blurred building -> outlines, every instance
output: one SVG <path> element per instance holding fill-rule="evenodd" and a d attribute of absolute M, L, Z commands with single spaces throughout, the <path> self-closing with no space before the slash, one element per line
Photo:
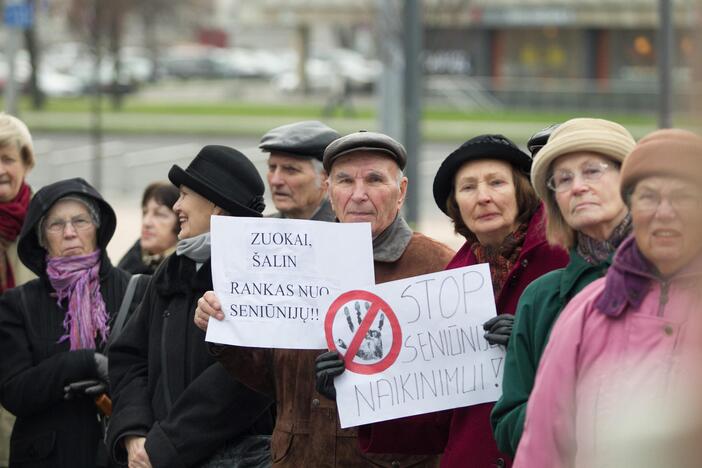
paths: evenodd
<path fill-rule="evenodd" d="M 650 108 L 652 95 L 656 93 L 656 34 L 658 27 L 658 0 L 423 0 L 426 48 L 425 67 L 428 74 L 453 78 L 454 85 L 459 86 L 456 78 L 470 79 L 470 88 L 487 90 L 505 103 L 535 105 L 549 103 L 549 99 L 559 102 L 567 97 L 593 105 L 623 105 L 629 108 Z M 231 0 L 217 0 L 221 8 L 227 8 L 230 15 L 218 15 L 219 19 L 235 17 L 236 25 L 231 35 L 241 38 L 244 31 L 263 31 L 304 51 L 316 30 L 333 28 L 337 37 L 352 45 L 356 31 L 365 34 L 373 30 L 378 41 L 384 40 L 385 26 L 377 24 L 380 0 L 266 0 L 254 2 Z M 689 64 L 695 44 L 693 40 L 696 0 L 675 0 L 674 5 L 675 40 L 674 77 L 677 84 L 689 81 Z M 401 1 L 381 0 L 391 3 L 401 19 Z M 448 81 L 442 80 L 439 86 L 446 86 Z M 326 39 L 321 46 L 330 44 Z"/>

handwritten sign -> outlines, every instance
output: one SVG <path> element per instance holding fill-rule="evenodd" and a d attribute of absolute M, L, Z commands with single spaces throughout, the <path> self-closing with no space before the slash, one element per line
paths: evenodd
<path fill-rule="evenodd" d="M 225 344 L 256 347 L 301 349 L 323 349 L 326 345 L 323 324 L 325 308 L 321 308 L 321 302 L 329 295 L 337 296 L 344 291 L 374 284 L 372 241 L 369 223 L 351 223 L 347 224 L 300 220 L 212 216 L 211 225 L 213 285 L 225 316 L 223 321 L 210 320 L 206 337 L 207 341 Z"/>
<path fill-rule="evenodd" d="M 348 427 L 396 418 L 495 401 L 500 397 L 505 348 L 489 345 L 484 338 L 483 323 L 496 315 L 492 286 L 488 264 L 482 264 L 381 284 L 364 290 L 347 292 L 337 297 L 326 298 L 328 305 L 325 320 L 325 332 L 328 348 L 344 355 L 346 370 L 335 382 L 341 427 Z"/>

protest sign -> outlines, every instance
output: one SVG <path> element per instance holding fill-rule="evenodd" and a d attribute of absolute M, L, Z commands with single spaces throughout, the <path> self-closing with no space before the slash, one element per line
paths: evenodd
<path fill-rule="evenodd" d="M 316 221 L 263 218 L 248 218 L 213 216 L 211 223 L 213 285 L 225 316 L 223 321 L 210 320 L 206 337 L 207 341 L 225 344 L 268 348 L 321 349 L 326 347 L 323 325 L 324 311 L 320 302 L 330 295 L 337 296 L 344 291 L 374 284 L 372 241 L 369 223 L 329 223 Z"/>
<path fill-rule="evenodd" d="M 484 338 L 483 323 L 496 315 L 490 272 L 487 263 L 380 284 L 374 287 L 351 291 L 327 299 L 329 304 L 325 318 L 325 333 L 328 348 L 344 355 L 346 371 L 335 379 L 335 383 L 341 428 L 419 414 L 495 401 L 500 397 L 505 350 L 502 346 L 490 346 Z"/>

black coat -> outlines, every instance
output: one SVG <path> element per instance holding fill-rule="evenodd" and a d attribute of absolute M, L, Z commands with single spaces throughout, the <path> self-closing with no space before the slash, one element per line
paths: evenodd
<path fill-rule="evenodd" d="M 114 213 L 95 191 L 81 180 L 75 179 L 51 185 L 38 192 L 31 203 L 18 245 L 22 262 L 37 274 L 38 278 L 19 287 L 8 291 L 0 297 L 0 403 L 17 417 L 11 437 L 10 467 L 54 468 L 58 467 L 89 468 L 105 465 L 107 458 L 102 439 L 102 427 L 97 419 L 98 411 L 93 399 L 86 397 L 65 401 L 63 388 L 68 383 L 97 377 L 92 349 L 70 351 L 69 341 L 57 342 L 64 333 L 63 322 L 66 310 L 57 304 L 53 289 L 45 272 L 45 250 L 39 246 L 36 236 L 36 225 L 56 200 L 69 193 L 80 193 L 95 200 L 100 210 L 101 226 L 97 234 L 99 247 L 103 249 L 100 270 L 100 289 L 112 326 L 129 279 L 129 274 L 112 266 L 103 250 L 113 233 L 115 224 Z M 98 350 L 102 350 L 105 343 L 98 343 Z"/>
<path fill-rule="evenodd" d="M 142 260 L 142 252 L 140 242 L 138 239 L 136 242 L 126 253 L 120 260 L 117 266 L 126 271 L 133 274 L 146 274 L 153 275 L 156 269 L 155 267 L 147 266 Z"/>
<path fill-rule="evenodd" d="M 245 435 L 271 432 L 270 399 L 240 384 L 208 353 L 204 333 L 193 324 L 193 317 L 197 300 L 212 287 L 209 260 L 196 272 L 194 261 L 172 254 L 159 268 L 150 282 L 142 302 L 120 336 L 112 345 L 109 352 L 111 386 L 113 398 L 113 413 L 108 430 L 107 445 L 116 461 L 123 462 L 127 459 L 122 439 L 130 435 L 146 436 L 146 450 L 154 468 L 174 468 L 194 466 L 204 461 L 225 443 Z"/>

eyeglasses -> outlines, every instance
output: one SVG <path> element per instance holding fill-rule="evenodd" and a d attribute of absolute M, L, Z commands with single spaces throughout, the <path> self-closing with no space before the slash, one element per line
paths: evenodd
<path fill-rule="evenodd" d="M 692 213 L 698 210 L 702 204 L 700 197 L 689 193 L 677 193 L 666 196 L 662 196 L 661 194 L 656 192 L 647 191 L 642 193 L 633 193 L 631 200 L 632 211 L 633 210 L 646 214 L 651 214 L 656 212 L 659 208 L 663 200 L 667 200 L 674 211 L 678 214 L 683 214 Z"/>
<path fill-rule="evenodd" d="M 558 171 L 548 178 L 547 183 L 547 187 L 553 191 L 560 193 L 570 190 L 573 186 L 577 175 L 579 174 L 582 180 L 586 182 L 594 182 L 600 179 L 611 165 L 601 162 L 590 162 L 585 164 L 584 164 L 579 172 L 574 172 L 567 170 Z"/>
<path fill-rule="evenodd" d="M 73 217 L 69 220 L 57 219 L 48 221 L 46 228 L 47 231 L 53 233 L 63 233 L 67 225 L 70 224 L 75 230 L 80 231 L 85 230 L 92 226 L 93 224 L 92 220 L 87 216 L 78 215 Z"/>

